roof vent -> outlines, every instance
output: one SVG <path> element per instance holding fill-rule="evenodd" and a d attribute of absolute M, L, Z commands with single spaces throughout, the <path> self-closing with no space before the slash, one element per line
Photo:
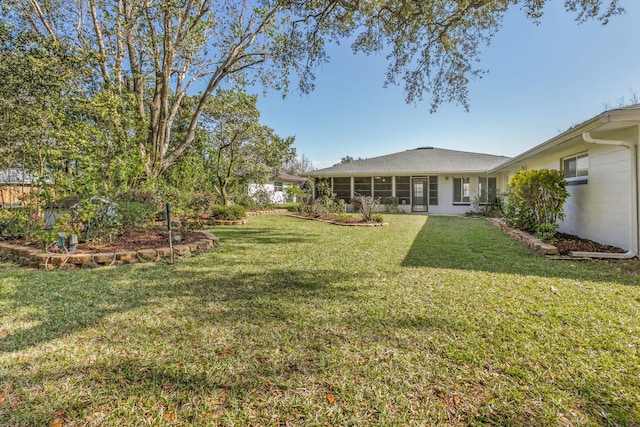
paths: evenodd
<path fill-rule="evenodd" d="M 419 147 L 416 149 L 422 150 L 433 149 L 434 147 L 429 146 L 427 147 Z"/>

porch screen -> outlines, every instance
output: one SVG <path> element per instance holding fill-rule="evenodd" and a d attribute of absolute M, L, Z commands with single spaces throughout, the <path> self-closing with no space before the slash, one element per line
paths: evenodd
<path fill-rule="evenodd" d="M 396 176 L 396 196 L 399 200 L 400 205 L 410 205 L 410 176 Z"/>
<path fill-rule="evenodd" d="M 343 199 L 348 202 L 351 197 L 351 177 L 341 177 L 339 178 L 333 178 L 333 191 L 336 195 L 337 199 Z"/>
<path fill-rule="evenodd" d="M 354 177 L 354 193 L 357 193 L 362 196 L 372 196 L 372 177 Z"/>
<path fill-rule="evenodd" d="M 392 177 L 374 177 L 374 186 L 373 193 L 374 197 L 379 198 L 389 197 L 392 196 Z"/>

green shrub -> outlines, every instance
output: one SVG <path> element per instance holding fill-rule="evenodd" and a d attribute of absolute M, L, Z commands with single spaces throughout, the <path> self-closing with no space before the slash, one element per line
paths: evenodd
<path fill-rule="evenodd" d="M 247 194 L 242 194 L 242 195 L 235 198 L 234 199 L 236 205 L 240 205 L 249 210 L 253 210 L 257 209 L 258 205 L 253 197 Z"/>
<path fill-rule="evenodd" d="M 399 203 L 399 199 L 396 197 L 389 196 L 382 199 L 382 204 L 386 207 L 386 211 L 389 212 L 393 212 L 398 210 Z"/>
<path fill-rule="evenodd" d="M 541 226 L 544 233 L 550 233 L 549 228 L 564 218 L 563 205 L 569 194 L 566 189 L 566 181 L 561 171 L 555 170 L 542 169 L 521 171 L 514 175 L 510 180 L 506 206 L 504 207 L 505 219 L 508 225 L 529 232 L 536 233 Z"/>
<path fill-rule="evenodd" d="M 555 234 L 559 224 L 553 223 L 546 223 L 544 224 L 540 224 L 537 228 L 535 234 L 539 239 L 552 242 L 555 240 Z"/>
<path fill-rule="evenodd" d="M 211 212 L 211 217 L 218 220 L 237 220 L 246 218 L 246 211 L 244 207 L 239 205 L 233 205 L 229 206 L 221 205 L 214 205 Z"/>
<path fill-rule="evenodd" d="M 259 187 L 252 195 L 258 208 L 265 209 L 271 209 L 274 205 L 271 199 L 271 194 L 265 187 Z"/>
<path fill-rule="evenodd" d="M 142 226 L 155 219 L 155 215 L 160 209 L 160 203 L 152 192 L 141 190 L 129 190 L 131 191 L 118 193 L 115 198 L 116 206 L 116 211 L 123 227 L 125 228 Z"/>
<path fill-rule="evenodd" d="M 22 207 L 18 208 L 6 208 L 0 209 L 0 236 L 7 238 L 24 238 L 28 240 L 35 236 L 42 231 L 44 223 L 43 219 L 36 214 L 34 209 L 27 207 Z"/>
<path fill-rule="evenodd" d="M 372 215 L 371 220 L 373 222 L 380 223 L 384 222 L 384 219 L 382 215 L 378 213 Z"/>

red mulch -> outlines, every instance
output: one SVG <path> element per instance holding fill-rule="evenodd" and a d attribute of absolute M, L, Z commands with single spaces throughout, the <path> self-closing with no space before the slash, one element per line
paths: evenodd
<path fill-rule="evenodd" d="M 160 228 L 152 228 L 148 229 L 130 229 L 125 231 L 121 234 L 112 236 L 111 239 L 105 238 L 105 241 L 100 242 L 80 243 L 77 247 L 75 253 L 119 252 L 164 247 L 168 247 L 169 243 L 168 230 Z M 180 244 L 191 243 L 205 238 L 203 233 L 191 231 L 174 231 L 171 232 L 174 239 L 173 245 Z M 26 245 L 36 248 L 45 249 L 33 243 L 27 242 L 23 239 L 9 240 L 10 243 Z M 176 235 L 181 237 L 179 243 L 175 239 Z"/>
<path fill-rule="evenodd" d="M 558 252 L 562 255 L 568 255 L 570 251 L 598 252 L 613 253 L 624 253 L 624 250 L 613 246 L 605 245 L 586 239 L 580 238 L 576 236 L 562 233 L 557 233 L 554 241 L 548 243 L 550 243 L 558 248 Z"/>

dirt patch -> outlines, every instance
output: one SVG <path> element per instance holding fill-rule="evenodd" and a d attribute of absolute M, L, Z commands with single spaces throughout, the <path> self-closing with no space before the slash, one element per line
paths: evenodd
<path fill-rule="evenodd" d="M 592 252 L 617 253 L 625 253 L 626 251 L 620 248 L 602 244 L 586 239 L 580 238 L 576 236 L 563 233 L 557 233 L 555 241 L 546 241 L 557 248 L 560 255 L 569 255 L 569 251 Z"/>
<path fill-rule="evenodd" d="M 169 235 L 167 229 L 157 228 L 150 228 L 148 229 L 129 229 L 120 234 L 98 241 L 79 243 L 74 253 L 92 253 L 113 252 L 136 251 L 142 249 L 149 249 L 169 246 Z M 186 244 L 195 242 L 204 239 L 205 235 L 201 232 L 189 231 L 172 231 L 172 235 L 174 239 L 173 244 Z M 17 239 L 15 240 L 7 240 L 9 243 L 22 245 L 40 249 L 45 248 L 31 242 L 27 242 L 23 239 Z"/>

